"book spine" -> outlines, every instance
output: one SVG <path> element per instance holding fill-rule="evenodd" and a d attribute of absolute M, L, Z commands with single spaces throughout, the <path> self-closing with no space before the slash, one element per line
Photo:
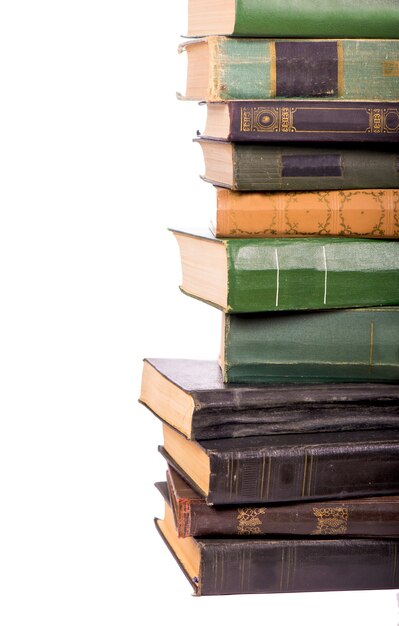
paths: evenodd
<path fill-rule="evenodd" d="M 253 384 L 273 383 L 342 382 L 397 382 L 399 378 L 399 308 L 369 308 L 289 314 L 239 315 L 226 315 L 223 337 L 224 341 L 223 369 L 225 382 Z"/>
<path fill-rule="evenodd" d="M 394 39 L 388 40 L 317 40 L 313 41 L 293 40 L 277 41 L 266 39 L 245 39 L 218 37 L 210 37 L 208 41 L 210 56 L 210 76 L 211 90 L 209 94 L 209 101 L 232 100 L 260 100 L 277 97 L 288 98 L 311 98 L 315 97 L 340 98 L 351 100 L 394 100 L 398 98 L 397 79 L 399 75 L 399 41 Z"/>
<path fill-rule="evenodd" d="M 262 101 L 229 102 L 230 126 L 229 141 L 270 143 L 277 142 L 316 142 L 321 141 L 338 142 L 397 142 L 399 137 L 399 107 L 398 103 L 368 102 L 310 101 L 270 100 Z"/>
<path fill-rule="evenodd" d="M 396 588 L 399 584 L 399 570 L 397 566 L 398 540 L 350 539 L 318 540 L 255 541 L 247 539 L 242 541 L 196 540 L 201 550 L 201 571 L 197 595 L 292 592 Z"/>
<path fill-rule="evenodd" d="M 397 439 L 380 441 L 375 437 L 362 442 L 304 444 L 299 442 L 295 445 L 273 447 L 273 442 L 265 443 L 257 449 L 253 449 L 227 452 L 213 452 L 210 456 L 211 471 L 210 475 L 209 492 L 206 499 L 208 504 L 223 505 L 238 505 L 276 502 L 322 500 L 395 494 L 399 489 L 399 444 Z"/>
<path fill-rule="evenodd" d="M 382 400 L 370 397 L 365 400 L 352 401 L 348 398 L 342 400 L 338 397 L 331 401 L 325 401 L 309 402 L 309 396 L 313 395 L 310 389 L 307 395 L 301 393 L 302 403 L 298 395 L 298 402 L 294 405 L 282 405 L 281 400 L 281 394 L 287 394 L 279 387 L 280 406 L 265 406 L 265 396 L 262 397 L 263 403 L 260 407 L 242 406 L 232 408 L 230 404 L 222 408 L 213 410 L 209 408 L 194 413 L 192 422 L 191 439 L 199 440 L 266 435 L 282 433 L 304 432 L 326 432 L 352 430 L 379 430 L 399 428 L 399 410 L 397 398 Z"/>
<path fill-rule="evenodd" d="M 290 3 L 288 7 L 277 0 L 270 0 L 266 3 L 261 0 L 236 0 L 236 13 L 234 30 L 232 34 L 236 36 L 271 37 L 342 37 L 397 38 L 399 30 L 399 9 L 395 0 L 383 0 L 365 3 L 358 0 L 353 0 L 349 3 L 345 0 L 337 0 L 332 4 L 328 2 L 318 3 L 316 7 L 312 0 L 304 0 L 300 2 Z"/>
<path fill-rule="evenodd" d="M 364 537 L 399 537 L 399 499 L 394 497 L 376 498 L 306 503 L 256 507 L 252 506 L 232 508 L 207 506 L 204 501 L 185 500 L 179 520 L 180 537 L 194 536 L 222 535 L 237 536 L 290 535 L 305 535 Z M 189 509 L 189 524 L 185 523 L 187 516 L 182 513 Z"/>
<path fill-rule="evenodd" d="M 339 146 L 332 148 L 317 147 L 305 148 L 234 143 L 233 148 L 233 189 L 244 191 L 268 191 L 291 190 L 295 191 L 378 188 L 395 188 L 399 186 L 399 155 L 389 151 L 343 149 Z"/>
<path fill-rule="evenodd" d="M 217 192 L 217 207 L 216 236 L 229 238 L 240 237 L 273 237 L 334 236 L 380 238 L 399 238 L 399 190 L 379 189 L 333 191 L 321 192 L 287 192 L 241 193 L 219 188 Z"/>
<path fill-rule="evenodd" d="M 228 267 L 228 312 L 241 313 L 311 309 L 323 309 L 393 305 L 399 305 L 399 262 L 397 242 L 344 239 L 307 239 L 236 239 L 226 240 Z"/>

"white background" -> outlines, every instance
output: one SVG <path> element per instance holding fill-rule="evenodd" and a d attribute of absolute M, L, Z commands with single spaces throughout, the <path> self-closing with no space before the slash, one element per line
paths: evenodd
<path fill-rule="evenodd" d="M 165 465 L 157 452 L 162 430 L 154 417 L 138 404 L 142 357 L 217 358 L 221 315 L 214 309 L 179 294 L 180 270 L 177 246 L 166 226 L 207 225 L 215 209 L 213 188 L 199 180 L 203 162 L 199 147 L 190 142 L 197 128 L 203 128 L 203 112 L 196 104 L 180 103 L 174 98 L 179 79 L 178 36 L 185 31 L 186 0 L 148 2 L 92 0 L 3 0 L 0 5 L 0 179 L 1 209 L 0 248 L 1 337 L 0 536 L 0 625 L 56 625 L 205 624 L 209 623 L 303 625 L 361 624 L 365 626 L 397 625 L 399 618 L 396 591 L 192 598 L 192 590 L 153 528 L 153 516 L 163 514 L 163 504 L 152 483 L 164 478 Z"/>

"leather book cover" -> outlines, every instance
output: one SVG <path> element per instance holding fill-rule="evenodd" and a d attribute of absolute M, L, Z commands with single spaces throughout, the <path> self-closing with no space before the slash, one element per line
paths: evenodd
<path fill-rule="evenodd" d="M 158 375 L 156 379 L 151 378 L 151 395 L 140 400 L 161 419 L 168 422 L 169 411 L 174 411 L 169 402 L 166 410 L 157 400 L 168 392 L 165 385 L 172 385 L 192 399 L 192 415 L 190 439 L 207 439 L 251 436 L 295 432 L 315 432 L 366 429 L 376 429 L 381 430 L 399 428 L 399 385 L 378 383 L 304 384 L 255 385 L 231 384 L 224 383 L 221 368 L 216 361 L 182 359 L 145 359 L 143 367 L 151 367 Z"/>
<path fill-rule="evenodd" d="M 239 192 L 217 187 L 217 207 L 215 235 L 220 238 L 236 238 L 330 236 L 377 238 L 399 238 L 399 189 L 334 190 L 301 192 Z"/>
<path fill-rule="evenodd" d="M 277 142 L 397 142 L 399 138 L 399 102 L 348 101 L 326 100 L 315 99 L 311 100 L 275 100 L 264 101 L 231 101 L 226 104 L 208 103 L 208 112 L 216 111 L 222 107 L 227 107 L 229 118 L 229 130 L 224 140 L 247 143 L 256 142 L 267 144 Z"/>
<path fill-rule="evenodd" d="M 174 458 L 176 452 L 170 452 L 161 445 L 159 449 L 168 462 L 172 461 L 194 489 L 206 498 L 208 504 L 222 505 L 251 504 L 278 502 L 347 499 L 357 497 L 392 495 L 399 494 L 399 430 L 386 430 L 382 431 L 358 431 L 273 435 L 258 437 L 232 438 L 190 442 L 190 446 L 196 446 L 200 455 L 209 458 L 209 472 L 207 493 L 200 488 L 194 478 Z M 187 440 L 180 434 L 182 442 Z"/>
<path fill-rule="evenodd" d="M 399 541 L 397 539 L 323 538 L 290 539 L 270 538 L 255 539 L 247 537 L 243 539 L 221 538 L 211 538 L 191 539 L 200 562 L 199 575 L 191 578 L 179 557 L 163 531 L 162 520 L 155 519 L 155 525 L 164 541 L 192 586 L 196 596 L 207 595 L 332 591 L 371 589 L 396 589 L 399 585 L 399 569 L 397 565 L 397 557 Z"/>
<path fill-rule="evenodd" d="M 178 537 L 223 535 L 230 536 L 295 535 L 306 536 L 384 537 L 399 537 L 399 495 L 300 503 L 272 504 L 257 506 L 209 506 L 204 498 L 197 493 L 176 470 L 169 466 L 167 473 L 167 483 L 161 483 L 159 487 L 165 499 L 170 502 L 173 510 Z"/>

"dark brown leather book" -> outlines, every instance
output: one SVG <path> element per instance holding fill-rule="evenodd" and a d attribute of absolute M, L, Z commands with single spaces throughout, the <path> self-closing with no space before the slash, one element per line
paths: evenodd
<path fill-rule="evenodd" d="M 352 537 L 399 537 L 399 495 L 306 503 L 295 503 L 251 507 L 224 507 L 208 506 L 204 498 L 199 496 L 190 486 L 170 465 L 167 472 L 167 483 L 158 483 L 157 486 L 162 493 L 169 492 L 167 497 L 172 509 L 178 537 L 223 535 L 228 536 L 297 535 L 326 536 L 330 535 Z"/>
<path fill-rule="evenodd" d="M 339 142 L 397 142 L 399 138 L 399 102 L 373 102 L 367 101 L 313 99 L 301 100 L 286 99 L 274 100 L 251 100 L 207 103 L 207 120 L 203 138 L 221 139 L 236 142 L 255 142 L 266 143 L 283 142 Z"/>
<path fill-rule="evenodd" d="M 169 463 L 174 464 L 194 489 L 204 496 L 208 504 L 230 505 L 275 502 L 346 499 L 356 497 L 391 495 L 399 494 L 399 430 L 287 434 L 252 437 L 191 441 L 169 426 L 164 425 L 164 446 L 159 449 Z"/>
<path fill-rule="evenodd" d="M 388 429 L 399 428 L 399 385 L 359 383 L 330 384 L 264 385 L 254 386 L 224 383 L 221 369 L 216 361 L 180 359 L 144 359 L 140 401 L 158 417 L 178 430 L 188 438 L 202 440 L 207 439 L 264 435 L 276 433 L 337 431 L 346 430 Z"/>
<path fill-rule="evenodd" d="M 374 589 L 391 589 L 399 586 L 399 568 L 397 564 L 399 539 L 331 538 L 320 538 L 290 539 L 278 537 L 262 538 L 247 537 L 241 538 L 179 538 L 175 528 L 172 511 L 166 500 L 164 520 L 155 519 L 156 527 L 193 587 L 196 595 L 291 592 Z"/>

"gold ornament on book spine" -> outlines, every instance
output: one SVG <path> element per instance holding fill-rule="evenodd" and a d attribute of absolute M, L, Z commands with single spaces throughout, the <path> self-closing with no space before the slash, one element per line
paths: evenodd
<path fill-rule="evenodd" d="M 240 130 L 243 132 L 295 132 L 296 130 L 293 124 L 294 114 L 298 108 L 290 107 L 275 108 L 271 107 L 241 107 L 241 119 Z"/>
<path fill-rule="evenodd" d="M 315 530 L 312 534 L 323 535 L 342 534 L 346 534 L 347 530 L 347 525 L 349 514 L 348 507 L 341 507 L 333 508 L 335 507 L 315 508 L 314 506 L 313 511 L 317 521 L 317 526 Z"/>
<path fill-rule="evenodd" d="M 238 508 L 237 520 L 238 524 L 237 527 L 237 531 L 239 535 L 248 535 L 261 534 L 261 528 L 262 522 L 259 516 L 266 514 L 266 508 Z"/>

